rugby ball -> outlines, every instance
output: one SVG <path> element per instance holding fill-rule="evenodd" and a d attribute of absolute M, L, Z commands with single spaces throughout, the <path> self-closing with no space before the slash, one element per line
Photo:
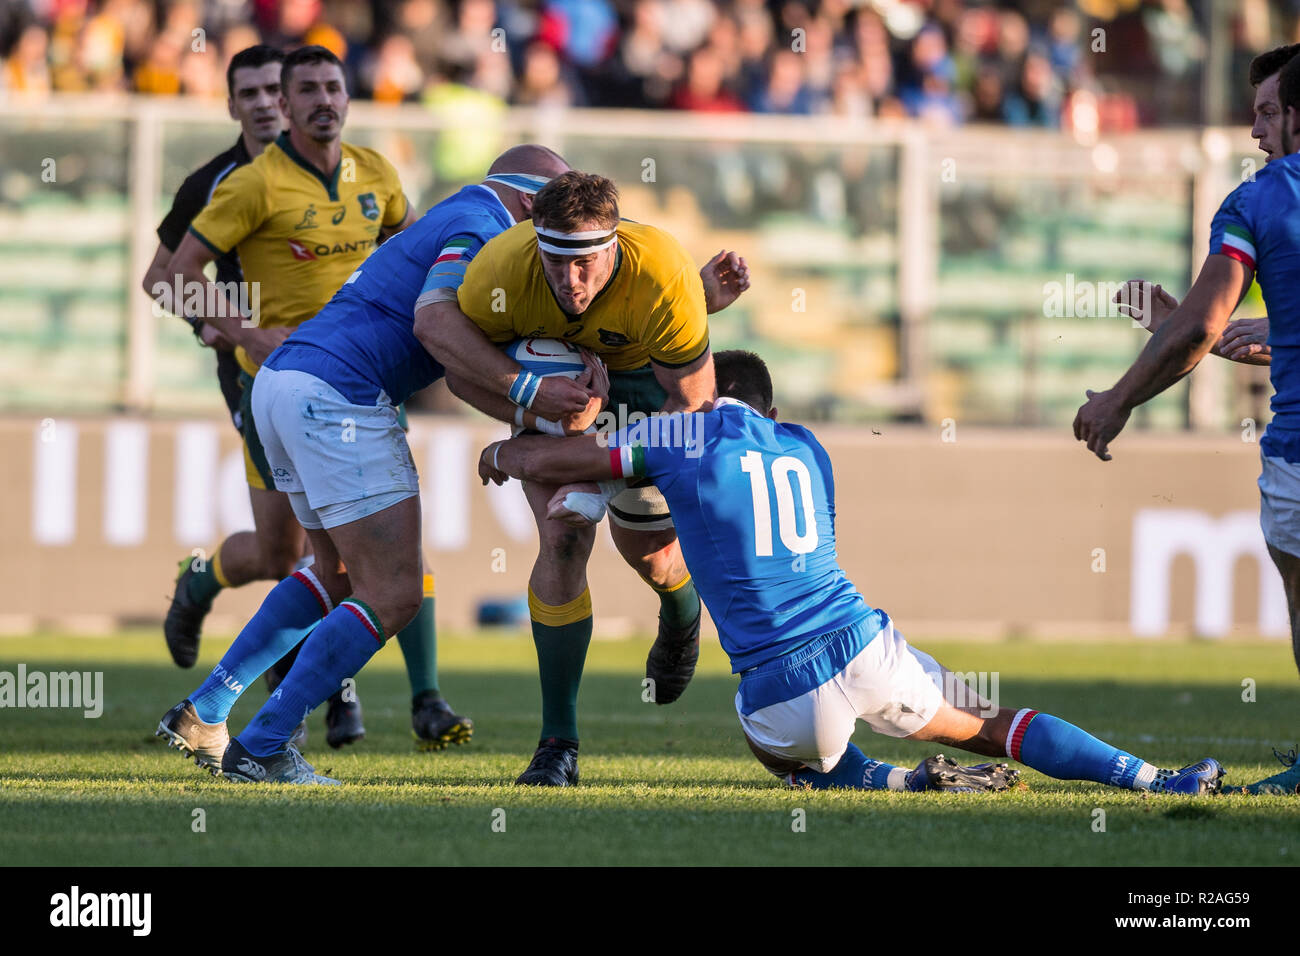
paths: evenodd
<path fill-rule="evenodd" d="M 515 340 L 504 347 L 504 351 L 524 369 L 540 377 L 561 375 L 573 379 L 582 374 L 586 367 L 578 347 L 561 340 L 546 338 L 526 338 Z"/>

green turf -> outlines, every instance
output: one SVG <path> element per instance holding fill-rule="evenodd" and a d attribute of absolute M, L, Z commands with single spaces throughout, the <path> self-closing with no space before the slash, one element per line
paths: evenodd
<path fill-rule="evenodd" d="M 161 714 L 196 685 L 227 642 L 208 638 L 198 668 L 184 673 L 170 664 L 156 632 L 95 639 L 58 636 L 0 639 L 0 670 L 103 670 L 105 710 L 97 720 L 69 710 L 0 709 L 0 861 L 10 864 L 100 865 L 415 864 L 955 864 L 1276 865 L 1300 859 L 1300 797 L 1182 798 L 1138 795 L 1092 784 L 1055 782 L 1026 770 L 1027 790 L 987 796 L 789 791 L 758 767 L 741 741 L 733 707 L 735 682 L 716 643 L 707 640 L 698 675 L 681 701 L 666 708 L 640 702 L 640 678 L 648 641 L 593 641 L 581 697 L 582 783 L 576 789 L 539 791 L 510 785 L 532 754 L 540 704 L 531 641 L 524 635 L 442 639 L 443 691 L 478 724 L 473 744 L 440 754 L 415 753 L 410 735 L 407 686 L 394 641 L 358 678 L 368 734 L 364 742 L 339 753 L 323 747 L 323 716 L 314 714 L 306 755 L 319 769 L 346 781 L 340 789 L 226 784 L 209 777 L 151 735 Z M 1207 643 L 1005 644 L 922 642 L 955 671 L 998 671 L 1001 703 L 1050 711 L 1163 766 L 1179 766 L 1211 754 L 1226 763 L 1230 781 L 1247 782 L 1278 770 L 1269 748 L 1296 745 L 1300 689 L 1286 644 Z M 936 748 L 875 736 L 862 728 L 854 739 L 868 754 L 909 767 Z M 246 694 L 230 721 L 238 731 L 263 699 L 260 686 Z M 1255 679 L 1257 702 L 1242 702 L 1242 679 Z M 1105 832 L 1094 831 L 1095 809 L 1105 810 Z M 204 810 L 206 832 L 195 832 L 195 809 Z"/>

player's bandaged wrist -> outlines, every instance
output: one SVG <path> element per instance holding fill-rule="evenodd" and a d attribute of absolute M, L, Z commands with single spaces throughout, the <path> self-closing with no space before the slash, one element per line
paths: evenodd
<path fill-rule="evenodd" d="M 540 388 L 542 378 L 524 369 L 516 376 L 507 393 L 510 400 L 525 409 L 530 409 L 533 402 Z"/>
<path fill-rule="evenodd" d="M 531 427 L 527 422 L 527 411 L 521 406 L 516 409 L 514 420 L 515 426 L 521 429 L 527 428 L 557 437 L 565 437 L 565 432 L 563 426 L 556 422 L 541 417 L 533 413 L 533 423 Z"/>

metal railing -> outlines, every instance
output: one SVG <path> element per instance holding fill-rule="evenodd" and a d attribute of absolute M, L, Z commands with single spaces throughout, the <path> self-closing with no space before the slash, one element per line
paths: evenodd
<path fill-rule="evenodd" d="M 746 254 L 754 271 L 754 291 L 712 321 L 715 347 L 747 345 L 769 357 L 790 407 L 808 418 L 858 421 L 959 419 L 984 424 L 1062 424 L 1085 385 L 1107 387 L 1136 353 L 1146 334 L 1115 315 L 1052 315 L 1048 285 L 1115 282 L 1135 272 L 1182 292 L 1205 254 L 1210 217 L 1254 155 L 1245 130 L 1154 131 L 1085 143 L 1059 132 L 970 127 L 939 131 L 910 123 L 852 123 L 833 119 L 622 111 L 451 110 L 437 114 L 418 106 L 383 107 L 357 102 L 349 110 L 345 138 L 380 149 L 397 166 L 408 192 L 423 209 L 478 175 L 499 149 L 519 141 L 539 141 L 560 151 L 576 167 L 602 172 L 619 182 L 625 216 L 662 225 L 702 262 L 724 245 Z M 0 408 L 119 408 L 140 412 L 192 412 L 218 408 L 207 359 L 179 322 L 159 319 L 139 283 L 158 243 L 154 231 L 183 175 L 231 143 L 238 131 L 220 105 L 176 99 L 61 96 L 38 102 L 0 101 L 0 311 L 0 350 L 8 356 Z M 1234 421 L 1260 379 L 1214 361 L 1149 407 L 1145 424 L 1224 428 Z"/>

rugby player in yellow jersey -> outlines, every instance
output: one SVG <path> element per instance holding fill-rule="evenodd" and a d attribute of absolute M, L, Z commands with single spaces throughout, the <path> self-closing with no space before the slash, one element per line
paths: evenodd
<path fill-rule="evenodd" d="M 392 165 L 375 151 L 341 142 L 349 100 L 339 59 L 324 47 L 308 46 L 287 54 L 281 74 L 281 106 L 289 129 L 255 159 L 224 178 L 174 253 L 167 270 L 189 282 L 204 282 L 203 266 L 232 249 L 237 249 L 255 316 L 245 316 L 237 306 L 221 301 L 218 315 L 195 315 L 233 343 L 243 374 L 242 428 L 246 469 L 256 528 L 254 540 L 235 534 L 221 543 L 206 566 L 183 565 L 165 627 L 169 647 L 187 649 L 194 660 L 202 621 L 218 591 L 257 580 L 281 580 L 291 574 L 304 546 L 303 532 L 284 494 L 275 491 L 251 412 L 251 383 L 260 364 L 296 326 L 317 314 L 378 243 L 409 225 L 417 218 Z M 412 683 L 414 725 L 419 738 L 420 712 L 438 701 L 432 575 L 425 575 L 425 598 L 418 616 L 398 635 Z M 328 742 L 336 747 L 365 735 L 356 699 L 339 691 L 327 713 Z M 439 749 L 446 741 L 420 739 L 425 748 Z M 276 667 L 281 678 L 293 661 L 291 656 Z"/>
<path fill-rule="evenodd" d="M 416 315 L 416 334 L 448 371 L 449 386 L 475 405 L 475 390 L 506 394 L 523 409 L 551 378 L 540 382 L 504 355 L 498 346 L 520 337 L 561 339 L 596 352 L 608 364 L 610 412 L 621 423 L 631 414 L 698 410 L 712 399 L 715 385 L 706 314 L 726 307 L 748 287 L 748 268 L 735 253 L 719 253 L 700 273 L 676 239 L 654 227 L 619 219 L 616 186 L 604 177 L 569 171 L 551 180 L 534 198 L 530 222 L 520 223 L 489 241 L 470 264 L 456 302 L 433 303 Z M 530 578 L 529 603 L 543 695 L 542 736 L 532 762 L 517 783 L 562 786 L 577 783 L 577 694 L 592 629 L 592 607 L 585 574 L 595 529 L 576 529 L 547 517 L 547 505 L 557 487 L 531 481 L 523 487 L 539 528 L 540 550 Z M 620 553 L 660 596 L 659 633 L 647 660 L 648 693 L 660 705 L 677 700 L 693 674 L 699 651 L 700 602 L 682 558 L 663 496 L 650 485 L 630 488 L 610 503 L 611 531 Z"/>

